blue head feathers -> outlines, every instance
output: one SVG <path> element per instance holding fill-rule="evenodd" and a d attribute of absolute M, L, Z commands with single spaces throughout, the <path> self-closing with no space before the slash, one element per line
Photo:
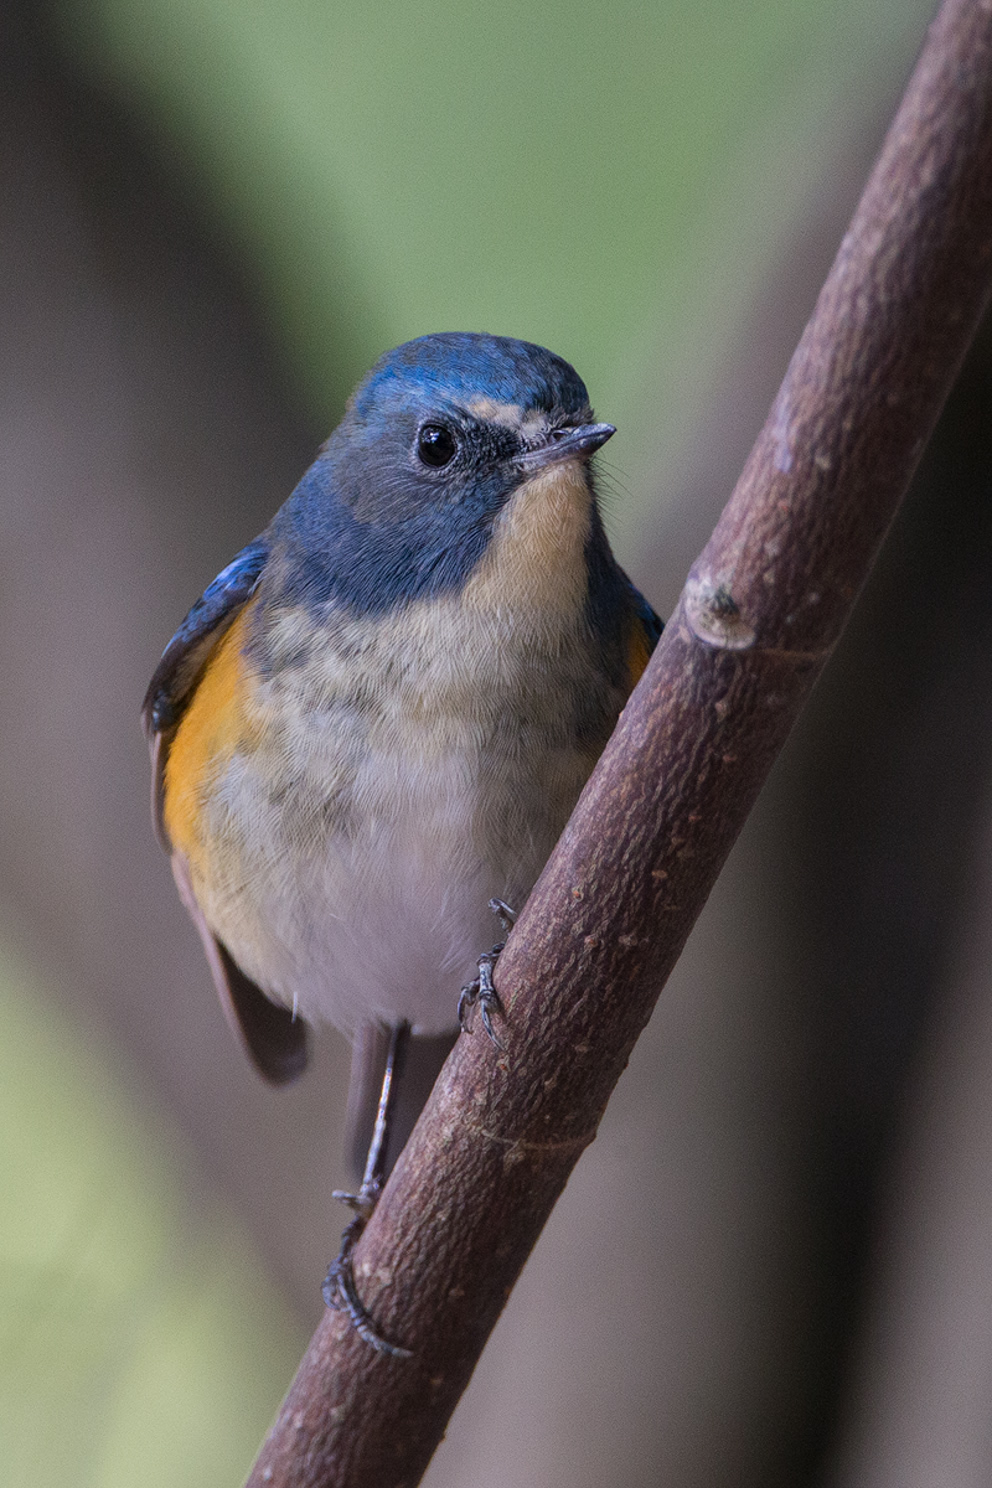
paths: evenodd
<path fill-rule="evenodd" d="M 332 599 L 364 614 L 380 613 L 402 602 L 445 592 L 463 585 L 485 552 L 497 517 L 515 491 L 547 466 L 575 458 L 584 461 L 613 431 L 611 426 L 593 424 L 585 385 L 570 365 L 542 347 L 513 339 L 480 334 L 452 333 L 421 337 L 383 355 L 358 388 L 342 421 L 271 527 L 272 541 L 290 552 L 288 598 L 317 603 Z M 596 518 L 593 533 L 606 545 Z"/>
<path fill-rule="evenodd" d="M 560 412 L 577 417 L 590 415 L 589 402 L 584 383 L 570 364 L 541 346 L 514 339 L 485 334 L 441 333 L 406 342 L 382 356 L 357 388 L 349 404 L 349 415 L 359 421 L 372 420 L 392 406 L 412 400 L 466 402 L 486 398 L 497 404 L 516 404 L 526 412 Z"/>

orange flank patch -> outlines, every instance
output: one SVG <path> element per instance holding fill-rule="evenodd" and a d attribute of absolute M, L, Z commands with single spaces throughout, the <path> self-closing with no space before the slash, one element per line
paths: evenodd
<path fill-rule="evenodd" d="M 636 685 L 644 671 L 652 653 L 652 646 L 643 624 L 639 618 L 635 615 L 627 646 L 627 661 L 632 687 Z"/>
<path fill-rule="evenodd" d="M 164 774 L 164 824 L 173 847 L 183 853 L 194 867 L 202 855 L 201 811 L 206 796 L 221 767 L 232 757 L 244 734 L 243 684 L 245 672 L 242 652 L 247 608 L 238 616 L 214 650 L 181 719 L 169 751 Z"/>

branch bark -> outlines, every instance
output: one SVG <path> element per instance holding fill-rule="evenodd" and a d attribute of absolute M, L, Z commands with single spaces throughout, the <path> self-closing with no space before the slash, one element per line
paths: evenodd
<path fill-rule="evenodd" d="M 324 1315 L 249 1481 L 250 1488 L 398 1488 L 418 1482 L 536 1238 L 582 1150 L 593 1139 L 607 1100 L 759 791 L 852 608 L 952 384 L 992 284 L 992 0 L 946 0 L 934 24 L 868 185 L 769 416 L 716 530 L 694 567 L 664 637 L 501 957 L 496 981 L 506 1010 L 503 1054 L 479 1036 L 459 1040 L 356 1253 L 358 1286 L 383 1334 L 414 1350 L 410 1361 L 376 1355 L 336 1312 Z"/>

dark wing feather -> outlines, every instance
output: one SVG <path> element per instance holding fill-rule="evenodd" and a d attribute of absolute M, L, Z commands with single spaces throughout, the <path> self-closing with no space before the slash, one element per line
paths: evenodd
<path fill-rule="evenodd" d="M 641 622 L 648 645 L 649 654 L 653 651 L 663 631 L 664 623 L 647 600 L 625 573 L 623 576 L 636 613 Z"/>
<path fill-rule="evenodd" d="M 179 893 L 199 933 L 224 1011 L 235 1033 L 263 1076 L 277 1085 L 296 1079 L 307 1063 L 307 1032 L 305 1023 L 275 1003 L 239 968 L 224 945 L 214 936 L 194 898 L 185 860 L 172 850 L 163 822 L 163 786 L 165 765 L 177 725 L 210 656 L 256 588 L 267 557 L 267 545 L 259 539 L 245 547 L 195 603 L 166 648 L 146 692 L 141 715 L 152 758 L 152 818 L 158 838 L 170 856 Z"/>
<path fill-rule="evenodd" d="M 167 853 L 172 851 L 163 822 L 163 785 L 165 765 L 172 736 L 210 655 L 256 588 L 267 556 L 267 548 L 260 539 L 246 546 L 210 585 L 192 607 L 166 648 L 151 680 L 142 705 L 141 720 L 150 747 L 152 762 L 151 803 L 153 826 L 159 841 Z"/>
<path fill-rule="evenodd" d="M 307 1025 L 285 1008 L 273 1003 L 237 965 L 223 944 L 211 931 L 193 895 L 185 859 L 175 852 L 171 859 L 173 872 L 181 898 L 198 931 L 225 1016 L 233 1032 L 262 1075 L 273 1084 L 284 1084 L 295 1080 L 303 1071 L 308 1060 Z"/>
<path fill-rule="evenodd" d="M 149 741 L 153 733 L 167 731 L 175 726 L 209 655 L 255 590 L 265 564 L 268 550 L 263 540 L 259 539 L 247 545 L 217 577 L 194 604 L 165 649 L 149 685 L 142 707 L 142 722 Z"/>

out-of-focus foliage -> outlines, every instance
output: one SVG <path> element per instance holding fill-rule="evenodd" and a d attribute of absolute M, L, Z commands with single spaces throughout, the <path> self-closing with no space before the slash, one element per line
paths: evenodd
<path fill-rule="evenodd" d="M 146 144 L 184 181 L 223 253 L 237 261 L 315 423 L 329 429 L 352 383 L 387 345 L 431 329 L 484 328 L 544 342 L 574 361 L 602 414 L 621 425 L 610 459 L 629 472 L 631 498 L 609 515 L 628 535 L 648 523 L 659 451 L 670 457 L 691 426 L 700 394 L 713 380 L 769 258 L 802 215 L 851 120 L 885 107 L 909 65 L 932 0 L 733 0 L 520 4 L 478 7 L 442 0 L 359 5 L 327 0 L 53 0 L 64 57 L 129 107 Z M 184 1488 L 237 1482 L 290 1375 L 301 1341 L 244 1236 L 214 1200 L 194 1201 L 186 1169 L 146 1112 L 139 1119 L 127 1076 L 62 1023 L 59 997 L 8 956 L 0 962 L 0 1477 L 15 1488 Z M 9 689 L 17 707 L 44 712 L 45 738 L 67 738 L 70 728 L 42 691 Z M 123 863 L 133 845 L 109 810 L 87 822 Z M 31 611 L 32 681 L 55 670 L 44 632 Z M 139 752 L 136 685 L 119 724 Z M 107 662 L 91 647 L 102 687 L 79 681 L 110 706 Z M 153 571 L 160 555 L 145 551 L 126 574 Z M 29 884 L 65 885 L 41 862 Z M 99 862 L 90 842 L 76 842 L 79 862 Z M 108 764 L 95 753 L 79 766 L 95 775 Z M 141 444 L 134 464 L 161 458 Z M 23 522 L 52 520 L 24 509 Z"/>
<path fill-rule="evenodd" d="M 154 120 L 198 170 L 209 208 L 241 249 L 308 403 L 329 428 L 352 384 L 383 349 L 409 337 L 439 329 L 485 329 L 546 343 L 573 361 L 621 432 L 610 456 L 639 471 L 685 426 L 763 265 L 810 196 L 809 169 L 822 169 L 824 136 L 841 141 L 853 110 L 870 110 L 908 66 L 931 0 L 710 0 L 704 4 L 508 0 L 493 8 L 446 0 L 385 0 L 366 6 L 327 0 L 61 0 L 67 44 Z"/>
<path fill-rule="evenodd" d="M 182 1169 L 159 1123 L 154 1129 L 104 1055 L 90 1048 L 81 1033 L 51 1015 L 57 1003 L 6 950 L 0 950 L 0 1394 L 0 1452 L 3 1482 L 13 1488 L 207 1488 L 241 1479 L 305 1341 L 262 1269 L 243 1231 L 214 1200 L 194 1207 Z"/>

